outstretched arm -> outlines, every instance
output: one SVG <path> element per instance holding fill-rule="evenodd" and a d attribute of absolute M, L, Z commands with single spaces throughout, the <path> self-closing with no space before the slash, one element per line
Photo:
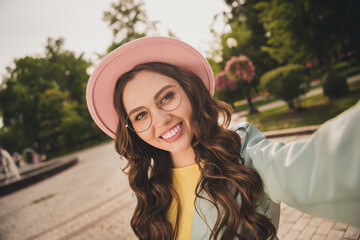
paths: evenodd
<path fill-rule="evenodd" d="M 286 144 L 271 142 L 255 127 L 247 123 L 243 123 L 242 127 L 248 134 L 242 141 L 242 149 L 241 153 L 247 163 L 255 168 L 260 175 L 264 183 L 265 190 L 274 202 L 283 202 L 304 212 L 317 216 L 336 220 L 360 227 L 360 102 L 357 105 L 322 125 L 309 139 L 297 141 Z"/>

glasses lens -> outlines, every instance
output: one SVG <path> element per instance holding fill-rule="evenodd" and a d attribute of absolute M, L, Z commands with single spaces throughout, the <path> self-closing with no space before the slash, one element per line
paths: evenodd
<path fill-rule="evenodd" d="M 169 86 L 161 91 L 157 96 L 155 100 L 157 106 L 164 111 L 172 111 L 176 109 L 181 103 L 182 97 L 179 89 L 175 86 Z M 152 117 L 149 109 L 145 107 L 141 107 L 134 111 L 129 114 L 127 118 L 127 124 L 129 128 L 137 133 L 146 131 L 150 126 L 152 122 Z"/>
<path fill-rule="evenodd" d="M 166 111 L 170 111 L 174 110 L 180 105 L 181 101 L 181 94 L 178 88 L 174 86 L 171 86 L 167 88 L 160 93 L 156 100 L 156 105 L 160 107 L 162 110 Z"/>
<path fill-rule="evenodd" d="M 130 113 L 127 119 L 127 123 L 128 125 L 133 131 L 138 132 L 142 132 L 147 130 L 150 126 L 152 121 L 150 112 L 149 111 L 147 108 L 144 107 Z"/>

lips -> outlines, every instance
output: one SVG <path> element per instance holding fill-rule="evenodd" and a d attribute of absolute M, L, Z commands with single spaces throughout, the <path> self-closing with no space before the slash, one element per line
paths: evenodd
<path fill-rule="evenodd" d="M 164 133 L 160 136 L 161 139 L 167 142 L 172 142 L 176 140 L 177 138 L 181 136 L 182 128 L 182 122 L 180 122 L 171 129 Z"/>

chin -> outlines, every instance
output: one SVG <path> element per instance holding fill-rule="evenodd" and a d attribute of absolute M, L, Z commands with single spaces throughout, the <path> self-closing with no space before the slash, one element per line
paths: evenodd
<path fill-rule="evenodd" d="M 187 150 L 192 149 L 191 143 L 191 139 L 181 139 L 184 141 L 179 141 L 178 143 L 174 143 L 174 146 L 171 147 L 167 150 L 171 153 L 175 153 L 187 151 Z"/>

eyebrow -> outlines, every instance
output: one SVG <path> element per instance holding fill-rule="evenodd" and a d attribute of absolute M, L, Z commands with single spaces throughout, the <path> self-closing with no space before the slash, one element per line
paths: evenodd
<path fill-rule="evenodd" d="M 175 85 L 167 85 L 163 87 L 162 87 L 155 95 L 153 99 L 154 99 L 155 102 L 156 100 L 159 96 L 163 92 L 167 89 L 174 86 Z M 146 106 L 140 106 L 138 107 L 137 107 L 129 112 L 128 115 L 130 115 L 130 114 L 139 110 L 145 107 Z M 149 107 L 153 105 L 154 103 L 149 106 Z M 146 108 L 148 108 L 147 106 Z"/>
<path fill-rule="evenodd" d="M 156 93 L 154 97 L 154 101 L 158 98 L 161 93 L 167 89 L 172 87 L 175 85 L 167 85 L 162 88 Z"/>

